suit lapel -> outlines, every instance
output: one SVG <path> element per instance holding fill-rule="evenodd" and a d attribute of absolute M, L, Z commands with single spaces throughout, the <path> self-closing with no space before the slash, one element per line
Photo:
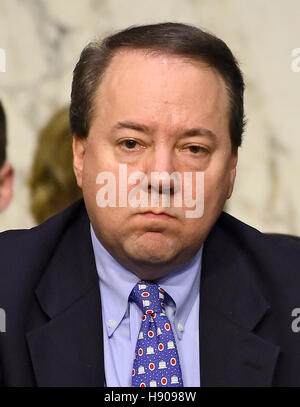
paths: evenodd
<path fill-rule="evenodd" d="M 40 386 L 104 386 L 104 367 L 102 333 L 101 308 L 98 278 L 90 236 L 89 221 L 83 204 L 78 211 L 68 223 L 66 229 L 59 242 L 36 291 L 36 296 L 41 308 L 50 320 L 46 323 L 28 332 L 26 336 L 37 383 Z"/>
<path fill-rule="evenodd" d="M 277 345 L 263 339 L 256 334 L 256 329 L 271 310 L 267 302 L 257 286 L 255 279 L 255 271 L 257 264 L 252 259 L 242 240 L 236 242 L 237 236 L 230 228 L 226 214 L 222 214 L 206 241 L 204 247 L 201 280 L 200 305 L 200 354 L 201 386 L 271 386 L 275 368 L 280 349 Z"/>

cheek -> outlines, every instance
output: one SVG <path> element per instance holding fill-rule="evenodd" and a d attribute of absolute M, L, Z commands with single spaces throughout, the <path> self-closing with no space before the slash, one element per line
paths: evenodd
<path fill-rule="evenodd" d="M 88 192 L 91 191 L 96 191 L 99 187 L 96 182 L 97 177 L 100 172 L 108 171 L 109 172 L 116 173 L 114 162 L 109 155 L 106 149 L 98 149 L 96 144 L 91 144 L 87 150 L 85 156 L 84 160 L 83 173 L 83 190 Z"/>
<path fill-rule="evenodd" d="M 219 206 L 225 203 L 230 184 L 230 175 L 229 171 L 221 170 L 223 171 L 209 172 L 207 171 L 205 174 L 204 189 L 204 193 L 206 208 L 213 206 Z"/>

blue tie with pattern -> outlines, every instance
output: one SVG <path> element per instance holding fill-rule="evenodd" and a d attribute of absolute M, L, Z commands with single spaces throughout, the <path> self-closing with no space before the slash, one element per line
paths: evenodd
<path fill-rule="evenodd" d="M 133 289 L 130 296 L 131 300 L 136 303 L 143 313 L 141 326 L 137 341 L 135 356 L 132 372 L 132 386 L 137 387 L 183 387 L 182 375 L 174 336 L 170 322 L 166 314 L 164 309 L 168 294 L 160 287 L 157 284 L 146 281 L 140 281 Z"/>

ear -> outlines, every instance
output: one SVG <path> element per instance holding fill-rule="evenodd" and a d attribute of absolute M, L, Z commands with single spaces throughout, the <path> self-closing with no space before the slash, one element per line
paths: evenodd
<path fill-rule="evenodd" d="M 4 164 L 0 169 L 0 212 L 2 211 L 7 207 L 11 200 L 13 195 L 14 170 L 10 164 Z"/>
<path fill-rule="evenodd" d="M 238 160 L 238 150 L 237 148 L 232 151 L 229 166 L 230 170 L 229 175 L 229 186 L 227 195 L 227 199 L 229 199 L 231 197 L 233 190 L 235 180 L 236 176 L 236 168 Z"/>
<path fill-rule="evenodd" d="M 82 178 L 84 163 L 85 154 L 86 148 L 86 144 L 87 142 L 85 138 L 81 138 L 74 134 L 73 139 L 72 147 L 73 149 L 73 167 L 78 186 L 82 189 Z"/>

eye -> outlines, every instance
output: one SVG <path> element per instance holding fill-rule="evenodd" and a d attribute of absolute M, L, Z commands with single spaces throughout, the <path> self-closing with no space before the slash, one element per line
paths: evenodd
<path fill-rule="evenodd" d="M 134 140 L 130 139 L 126 140 L 123 140 L 120 144 L 126 148 L 129 149 L 133 150 L 131 149 L 133 149 L 137 146 L 138 142 Z"/>
<path fill-rule="evenodd" d="M 196 154 L 201 152 L 206 153 L 207 153 L 207 149 L 206 149 L 203 147 L 195 145 L 190 145 L 192 146 L 188 146 L 188 150 L 189 149 L 191 153 Z"/>

